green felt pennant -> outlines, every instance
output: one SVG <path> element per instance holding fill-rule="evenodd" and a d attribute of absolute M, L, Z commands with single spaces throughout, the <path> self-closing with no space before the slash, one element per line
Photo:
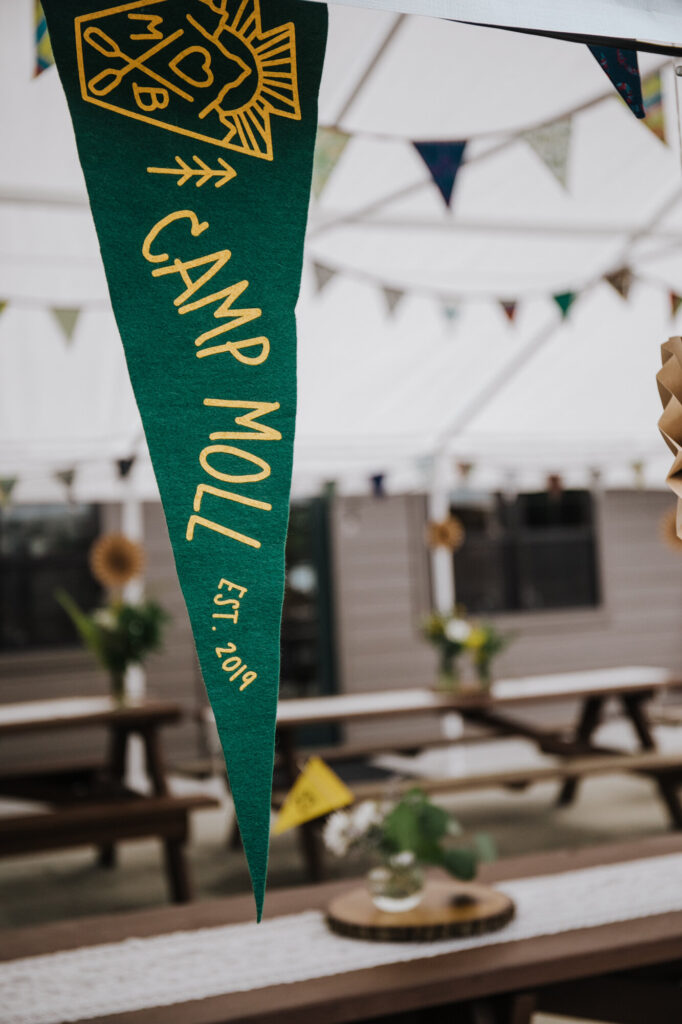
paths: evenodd
<path fill-rule="evenodd" d="M 316 128 L 316 104 L 326 37 L 327 7 L 294 0 L 147 0 L 104 8 L 101 0 L 45 0 L 44 5 L 58 69 L 67 95 L 114 308 L 159 487 L 204 678 L 215 713 L 260 919 L 267 871 L 274 737 L 279 671 L 279 638 L 296 398 L 294 306 L 298 295 Z"/>

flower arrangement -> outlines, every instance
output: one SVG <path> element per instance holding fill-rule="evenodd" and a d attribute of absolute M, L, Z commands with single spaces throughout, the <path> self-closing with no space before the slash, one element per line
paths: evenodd
<path fill-rule="evenodd" d="M 454 690 L 459 682 L 458 671 L 458 659 L 465 651 L 470 654 L 475 668 L 479 685 L 483 688 L 490 687 L 492 660 L 508 645 L 512 635 L 499 631 L 492 623 L 469 620 L 464 609 L 460 605 L 450 613 L 432 612 L 425 620 L 423 626 L 423 634 L 440 652 L 439 680 L 441 689 Z"/>
<path fill-rule="evenodd" d="M 124 695 L 124 681 L 127 668 L 134 664 L 140 664 L 149 653 L 161 647 L 163 628 L 169 618 L 165 610 L 155 601 L 149 600 L 136 604 L 115 601 L 90 613 L 84 613 L 66 592 L 60 591 L 56 595 L 59 602 L 69 615 L 85 645 L 110 674 L 113 695 L 120 701 Z"/>
<path fill-rule="evenodd" d="M 340 857 L 347 855 L 351 850 L 362 847 L 377 854 L 384 863 L 369 874 L 369 883 L 376 905 L 385 910 L 402 910 L 417 905 L 423 884 L 422 865 L 434 865 L 442 867 L 454 877 L 463 880 L 474 879 L 479 861 L 494 859 L 494 848 L 489 838 L 481 834 L 474 836 L 471 846 L 461 844 L 462 831 L 456 820 L 446 810 L 431 802 L 422 790 L 415 788 L 407 792 L 396 804 L 365 801 L 350 809 L 337 811 L 328 818 L 323 831 L 324 844 L 331 852 Z"/>

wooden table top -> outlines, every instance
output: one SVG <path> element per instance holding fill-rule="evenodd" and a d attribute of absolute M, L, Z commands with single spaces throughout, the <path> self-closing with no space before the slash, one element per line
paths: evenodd
<path fill-rule="evenodd" d="M 320 697 L 285 699 L 278 702 L 277 725 L 284 728 L 307 724 L 385 717 L 463 709 L 474 706 L 506 706 L 600 696 L 616 695 L 622 693 L 663 690 L 681 684 L 667 671 L 659 667 L 632 667 L 564 673 L 497 680 L 489 697 L 465 693 L 447 694 L 423 688 L 340 694 Z"/>
<path fill-rule="evenodd" d="M 50 700 L 40 700 L 0 705 L 0 735 L 64 728 L 77 728 L 95 725 L 130 725 L 159 724 L 177 721 L 182 713 L 180 706 L 171 702 L 146 699 L 128 702 L 122 706 L 110 696 L 93 696 L 89 697 L 72 697 Z"/>
<path fill-rule="evenodd" d="M 96 1024 L 321 1024 L 348 1024 L 385 1014 L 494 994 L 571 981 L 680 959 L 682 944 L 682 911 L 475 949 L 300 982 L 99 1018 Z M 254 920 L 253 900 L 249 895 L 185 905 L 0 932 L 0 961 L 109 942 Z M 678 833 L 630 843 L 533 855 L 484 866 L 480 879 L 489 882 L 554 873 L 682 851 L 682 835 Z M 325 909 L 331 899 L 348 888 L 348 881 L 269 892 L 264 915 L 269 918 L 310 909 Z"/>

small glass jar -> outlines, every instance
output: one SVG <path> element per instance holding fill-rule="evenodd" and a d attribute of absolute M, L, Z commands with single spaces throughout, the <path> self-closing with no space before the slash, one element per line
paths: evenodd
<path fill-rule="evenodd" d="M 412 851 L 404 851 L 388 858 L 385 863 L 371 870 L 368 875 L 368 887 L 374 905 L 381 911 L 392 913 L 399 913 L 411 910 L 418 906 L 422 898 L 424 886 L 424 875 Z"/>

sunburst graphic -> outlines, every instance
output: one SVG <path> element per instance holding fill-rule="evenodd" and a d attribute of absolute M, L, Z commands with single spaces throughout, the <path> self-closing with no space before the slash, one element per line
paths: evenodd
<path fill-rule="evenodd" d="M 291 22 L 263 30 L 259 0 L 190 0 L 184 9 L 165 0 L 140 0 L 78 17 L 75 28 L 82 99 L 131 118 L 196 139 L 267 160 L 273 160 L 272 116 L 301 120 L 296 64 L 295 26 Z"/>
<path fill-rule="evenodd" d="M 229 33 L 240 39 L 252 54 L 258 77 L 258 86 L 245 104 L 236 109 L 229 109 L 229 93 L 233 88 L 232 82 L 225 85 L 215 100 L 204 107 L 197 116 L 202 119 L 212 114 L 217 114 L 221 123 L 227 130 L 225 144 L 235 149 L 272 160 L 272 140 L 270 118 L 274 115 L 300 120 L 301 116 L 296 69 L 295 35 L 294 24 L 288 23 L 263 32 L 258 0 L 200 0 L 221 18 L 213 38 L 229 53 Z M 187 18 L 199 27 L 192 17 Z"/>

